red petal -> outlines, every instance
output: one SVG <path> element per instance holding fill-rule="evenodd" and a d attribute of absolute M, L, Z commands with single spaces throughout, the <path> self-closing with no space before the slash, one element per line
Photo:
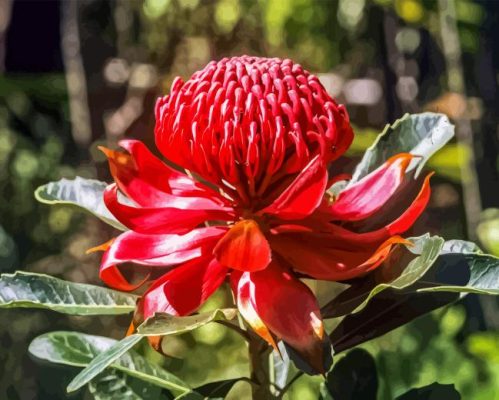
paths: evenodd
<path fill-rule="evenodd" d="M 328 215 L 317 211 L 312 215 L 305 219 L 294 223 L 276 226 L 271 228 L 271 232 L 277 234 L 297 233 L 301 232 L 301 237 L 306 240 L 308 238 L 318 243 L 318 241 L 326 246 L 331 246 L 334 242 L 334 246 L 340 248 L 347 248 L 372 245 L 376 246 L 394 235 L 403 233 L 411 227 L 427 206 L 431 194 L 430 179 L 433 173 L 426 176 L 419 192 L 401 215 L 378 229 L 367 229 L 367 224 L 380 226 L 375 219 L 386 219 L 386 213 L 391 213 L 398 208 L 398 202 L 404 199 L 393 198 L 377 213 L 373 214 L 372 217 L 354 224 L 358 230 L 362 228 L 363 232 L 355 232 L 342 226 L 327 222 Z"/>
<path fill-rule="evenodd" d="M 386 228 L 390 235 L 400 234 L 408 230 L 422 213 L 425 209 L 429 201 L 431 194 L 430 179 L 434 173 L 431 173 L 426 176 L 421 189 L 416 197 L 409 207 L 404 212 L 401 216 L 389 224 L 388 224 Z"/>
<path fill-rule="evenodd" d="M 134 284 L 129 282 L 122 274 L 116 265 L 111 265 L 104 268 L 100 267 L 99 276 L 100 278 L 105 284 L 114 289 L 124 291 L 134 291 L 140 287 L 149 279 L 150 273 L 147 274 L 143 279 L 138 282 Z"/>
<path fill-rule="evenodd" d="M 322 242 L 315 243 L 297 239 L 287 235 L 279 235 L 271 239 L 272 249 L 277 252 L 292 266 L 295 271 L 305 274 L 315 279 L 335 281 L 341 281 L 351 279 L 363 275 L 379 266 L 388 256 L 393 246 L 399 243 L 408 243 L 406 240 L 398 236 L 393 236 L 378 246 L 367 245 L 362 248 L 362 244 L 356 249 L 346 249 L 332 246 L 339 246 L 333 240 L 326 248 Z"/>
<path fill-rule="evenodd" d="M 396 191 L 403 180 L 405 170 L 414 156 L 407 153 L 403 153 L 392 157 L 381 166 L 342 192 L 331 206 L 329 210 L 333 219 L 353 221 L 364 219 L 368 217 L 380 209 Z"/>
<path fill-rule="evenodd" d="M 144 319 L 150 317 L 156 312 L 163 312 L 175 315 L 186 315 L 190 314 L 200 307 L 216 290 L 223 282 L 227 273 L 227 268 L 220 265 L 217 260 L 207 257 L 202 257 L 188 262 L 167 273 L 157 280 L 148 290 L 142 298 L 142 303 Z"/>
<path fill-rule="evenodd" d="M 104 201 L 107 207 L 114 216 L 122 223 L 130 229 L 140 233 L 150 234 L 163 233 L 184 233 L 191 230 L 200 224 L 212 220 L 230 220 L 234 218 L 229 212 L 214 210 L 206 210 L 194 208 L 174 208 L 170 207 L 166 208 L 148 207 L 139 208 L 133 207 L 123 204 L 118 201 L 118 194 L 116 185 L 112 184 L 107 187 L 104 193 Z"/>
<path fill-rule="evenodd" d="M 234 225 L 219 241 L 213 251 L 214 254 L 221 264 L 237 270 L 246 271 L 256 271 L 261 270 L 267 267 L 271 260 L 271 250 L 268 242 L 255 221 L 251 220 L 242 220 Z"/>
<path fill-rule="evenodd" d="M 327 171 L 320 157 L 316 156 L 298 175 L 294 180 L 277 198 L 272 204 L 259 212 L 259 214 L 267 213 L 276 215 L 283 219 L 300 219 L 310 214 L 318 207 L 322 200 L 326 188 L 328 177 Z"/>
<path fill-rule="evenodd" d="M 165 180 L 169 188 L 168 193 L 180 196 L 190 196 L 209 197 L 218 200 L 223 203 L 227 202 L 221 195 L 202 183 L 196 181 L 186 174 L 178 171 L 165 164 L 152 154 L 142 142 L 135 140 L 120 140 L 119 145 L 129 152 L 135 160 L 139 170 L 144 171 L 150 171 L 149 176 L 154 169 L 158 174 L 153 178 L 157 182 L 163 185 Z"/>
<path fill-rule="evenodd" d="M 117 264 L 128 262 L 150 266 L 169 266 L 181 263 L 208 253 L 227 230 L 225 227 L 207 227 L 195 229 L 184 235 L 168 234 L 147 235 L 131 231 L 127 231 L 116 238 L 104 255 L 100 267 L 104 269 Z"/>
<path fill-rule="evenodd" d="M 256 325 L 258 334 L 266 333 L 261 328 L 255 314 L 272 333 L 283 340 L 295 349 L 309 361 L 311 365 L 320 371 L 324 370 L 322 360 L 323 346 L 322 341 L 324 333 L 322 321 L 317 300 L 309 288 L 297 279 L 288 271 L 274 261 L 266 270 L 255 272 L 243 272 L 237 286 L 238 299 L 244 300 L 241 313 L 249 318 L 247 322 L 251 325 Z M 248 312 L 252 307 L 256 313 Z M 251 304 L 249 308 L 244 302 Z M 269 341 L 267 337 L 262 336 L 265 340 Z"/>
<path fill-rule="evenodd" d="M 238 308 L 241 314 L 253 330 L 256 333 L 266 341 L 277 351 L 279 351 L 274 339 L 268 328 L 258 315 L 252 302 L 251 293 L 252 283 L 248 278 L 249 274 L 238 271 L 233 271 L 231 274 L 231 284 L 234 295 L 236 299 Z M 241 280 L 242 275 L 244 275 L 244 279 Z"/>
<path fill-rule="evenodd" d="M 111 173 L 122 192 L 142 206 L 175 206 L 170 204 L 178 196 L 197 196 L 196 202 L 207 209 L 221 208 L 225 201 L 222 197 L 212 190 L 196 182 L 186 175 L 174 170 L 155 157 L 141 142 L 133 140 L 125 140 L 120 143 L 130 154 L 99 147 L 108 157 Z"/>

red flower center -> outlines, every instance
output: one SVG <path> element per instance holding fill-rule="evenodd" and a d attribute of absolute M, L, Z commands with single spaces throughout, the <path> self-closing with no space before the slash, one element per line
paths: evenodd
<path fill-rule="evenodd" d="M 319 153 L 326 163 L 338 158 L 349 146 L 353 136 L 345 109 L 331 98 L 320 83 L 318 78 L 290 60 L 272 59 L 242 56 L 209 63 L 203 70 L 196 72 L 185 84 L 179 77 L 173 82 L 170 94 L 158 100 L 156 107 L 156 138 L 158 147 L 166 158 L 220 187 L 237 205 L 249 210 L 268 204 L 289 184 L 290 178 L 304 168 Z"/>

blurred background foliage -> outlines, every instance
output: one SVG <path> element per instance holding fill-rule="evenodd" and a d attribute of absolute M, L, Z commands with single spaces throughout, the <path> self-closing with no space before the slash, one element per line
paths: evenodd
<path fill-rule="evenodd" d="M 484 248 L 499 256 L 499 213 L 498 156 L 499 2 L 471 0 L 110 0 L 46 1 L 0 0 L 0 272 L 11 272 L 18 269 L 47 273 L 80 282 L 98 283 L 98 255 L 85 255 L 85 250 L 110 238 L 115 233 L 103 224 L 68 207 L 49 208 L 34 201 L 33 190 L 49 180 L 79 175 L 109 180 L 107 168 L 95 146 L 104 143 L 112 147 L 122 137 L 134 137 L 153 144 L 153 108 L 156 97 L 166 92 L 176 74 L 185 78 L 212 59 L 243 54 L 292 58 L 320 76 L 329 93 L 347 105 L 357 136 L 348 156 L 338 168 L 349 169 L 388 121 L 392 122 L 407 112 L 436 111 L 446 113 L 457 126 L 457 138 L 433 158 L 429 167 L 436 170 L 430 207 L 412 233 L 429 231 L 451 238 L 479 239 Z M 455 384 L 465 399 L 499 399 L 499 308 L 496 300 L 469 296 L 456 305 L 435 312 L 363 346 L 375 356 L 382 381 L 379 399 L 392 399 L 409 388 L 437 382 Z M 14 310 L 1 312 L 0 343 L 0 399 L 64 399 L 64 388 L 75 371 L 39 364 L 26 355 L 30 339 L 48 330 L 71 329 L 119 338 L 126 332 L 128 317 L 81 318 L 64 316 L 42 311 Z M 194 384 L 248 374 L 244 343 L 221 325 L 210 324 L 190 334 L 169 339 L 167 349 L 171 357 L 162 358 L 145 346 L 141 351 Z M 316 399 L 321 379 L 303 376 L 287 394 L 289 399 Z M 230 294 L 222 289 L 209 303 L 210 308 L 231 302 Z M 249 393 L 245 383 L 236 384 L 231 398 L 243 398 Z M 315 288 L 323 303 L 331 298 L 326 284 L 318 283 Z M 90 398 L 88 393 L 81 392 L 71 398 Z"/>

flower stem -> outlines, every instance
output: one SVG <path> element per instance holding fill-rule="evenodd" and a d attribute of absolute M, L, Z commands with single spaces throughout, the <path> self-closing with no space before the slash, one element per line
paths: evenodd
<path fill-rule="evenodd" d="M 269 355 L 271 350 L 267 343 L 254 335 L 250 335 L 249 346 L 248 346 L 250 366 L 250 373 L 251 371 L 250 379 L 255 383 L 252 386 L 252 400 L 268 400 L 275 399 L 270 390 L 271 386 L 269 371 Z"/>

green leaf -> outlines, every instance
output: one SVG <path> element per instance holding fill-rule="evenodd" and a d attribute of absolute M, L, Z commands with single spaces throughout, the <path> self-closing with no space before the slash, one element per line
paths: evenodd
<path fill-rule="evenodd" d="M 376 295 L 389 288 L 393 290 L 409 289 L 406 293 L 415 292 L 454 292 L 499 295 L 499 258 L 483 253 L 475 244 L 467 241 L 453 240 L 445 242 L 438 236 L 423 235 L 417 238 L 408 238 L 414 244 L 406 249 L 418 256 L 407 262 L 407 252 L 402 257 L 392 256 L 387 263 L 365 278 L 354 281 L 351 285 L 322 308 L 322 314 L 324 318 L 331 318 L 361 311 Z"/>
<path fill-rule="evenodd" d="M 175 316 L 164 313 L 156 313 L 153 317 L 149 318 L 137 328 L 137 335 L 148 336 L 154 336 L 177 335 L 196 329 L 208 323 L 221 320 L 231 320 L 237 317 L 237 309 L 229 308 L 225 309 L 219 309 L 212 311 L 189 316 Z"/>
<path fill-rule="evenodd" d="M 128 229 L 118 221 L 110 212 L 105 205 L 103 199 L 103 194 L 106 187 L 107 183 L 91 179 L 77 177 L 73 180 L 63 179 L 40 186 L 35 191 L 35 198 L 39 201 L 43 203 L 52 205 L 57 204 L 64 204 L 73 205 L 84 209 L 93 214 L 106 223 L 120 230 L 126 231 Z"/>
<path fill-rule="evenodd" d="M 74 332 L 59 331 L 42 335 L 33 340 L 29 348 L 30 353 L 43 360 L 55 363 L 79 367 L 85 367 L 97 360 L 101 361 L 103 355 L 109 360 L 109 351 L 118 357 L 112 357 L 112 361 L 98 372 L 101 372 L 108 366 L 141 380 L 164 388 L 179 394 L 190 390 L 189 386 L 180 379 L 159 367 L 153 364 L 137 353 L 133 351 L 124 354 L 123 348 L 130 349 L 137 340 L 136 336 L 132 339 L 126 338 L 124 344 L 113 339 Z M 81 377 L 76 382 L 81 382 Z"/>
<path fill-rule="evenodd" d="M 94 358 L 90 362 L 69 384 L 67 388 L 67 392 L 72 392 L 77 390 L 89 382 L 127 352 L 143 338 L 137 335 L 131 335 L 115 343 L 105 351 L 99 354 Z"/>
<path fill-rule="evenodd" d="M 169 400 L 171 397 L 162 394 L 162 388 L 132 377 L 120 371 L 112 369 L 102 374 L 90 383 L 88 387 L 95 400 Z"/>
<path fill-rule="evenodd" d="M 420 282 L 422 287 L 417 289 L 418 292 L 452 292 L 497 295 L 499 294 L 499 258 L 491 255 L 480 253 L 466 253 L 471 243 L 455 240 L 446 242 L 440 258 L 442 262 L 437 265 L 441 269 L 435 273 L 444 273 L 449 274 L 453 273 L 452 268 L 459 263 L 462 266 L 461 273 L 465 282 L 457 284 L 443 284 L 438 277 L 434 280 L 430 278 Z"/>
<path fill-rule="evenodd" d="M 460 394 L 455 388 L 453 384 L 440 384 L 436 382 L 433 384 L 419 388 L 414 388 L 402 395 L 397 397 L 396 400 L 441 400 L 460 400 L 461 398 Z"/>
<path fill-rule="evenodd" d="M 330 337 L 335 352 L 339 353 L 380 336 L 409 322 L 420 316 L 449 304 L 459 299 L 459 293 L 419 293 L 413 289 L 408 288 L 401 290 L 387 289 L 372 298 L 362 310 L 356 313 L 345 316 L 335 329 L 331 332 Z"/>
<path fill-rule="evenodd" d="M 499 294 L 499 259 L 493 256 L 483 254 L 475 244 L 465 241 L 453 240 L 444 243 L 437 258 L 427 270 L 425 274 L 412 284 L 401 289 L 396 287 L 389 287 L 371 297 L 365 306 L 359 311 L 353 314 L 347 315 L 329 336 L 337 353 L 379 336 L 407 323 L 420 316 L 457 300 L 467 293 L 490 294 Z M 411 251 L 418 252 L 415 246 Z M 357 281 L 356 285 L 363 285 Z"/>
<path fill-rule="evenodd" d="M 41 274 L 18 271 L 13 274 L 1 274 L 0 279 L 0 308 L 12 308 L 19 307 L 48 309 L 71 315 L 109 315 L 126 314 L 134 311 L 136 302 L 137 296 L 93 285 L 69 282 L 49 276 Z"/>
<path fill-rule="evenodd" d="M 446 144 L 454 136 L 454 127 L 445 115 L 432 113 L 426 113 L 410 115 L 408 113 L 391 125 L 387 125 L 383 132 L 379 135 L 371 147 L 368 148 L 359 164 L 355 168 L 350 185 L 358 181 L 386 161 L 387 159 L 396 154 L 406 152 L 423 157 L 409 166 L 409 170 L 413 169 L 417 167 L 417 175 L 429 158 Z"/>
<path fill-rule="evenodd" d="M 236 383 L 242 380 L 247 381 L 249 378 L 235 378 L 219 381 L 211 382 L 201 386 L 194 389 L 195 392 L 201 394 L 205 398 L 213 399 L 218 398 L 224 399 L 232 388 Z"/>
<path fill-rule="evenodd" d="M 415 259 L 411 254 L 412 260 L 408 261 L 409 252 L 399 251 L 400 257 L 391 257 L 389 261 L 383 265 L 365 279 L 363 279 L 353 282 L 351 286 L 342 292 L 322 308 L 322 314 L 324 318 L 333 318 L 360 311 L 375 295 L 388 288 L 399 289 L 405 288 L 413 284 L 426 273 L 438 257 L 444 245 L 444 240 L 437 236 L 431 237 L 427 235 L 407 239 L 413 244 L 407 249 L 413 254 L 419 254 Z M 406 265 L 401 271 L 400 267 Z"/>
<path fill-rule="evenodd" d="M 375 400 L 378 388 L 378 379 L 375 361 L 371 355 L 366 351 L 362 349 L 354 349 L 336 363 L 332 370 L 326 376 L 326 386 L 332 396 L 336 400 L 355 400 L 359 399 L 368 400 Z"/>

